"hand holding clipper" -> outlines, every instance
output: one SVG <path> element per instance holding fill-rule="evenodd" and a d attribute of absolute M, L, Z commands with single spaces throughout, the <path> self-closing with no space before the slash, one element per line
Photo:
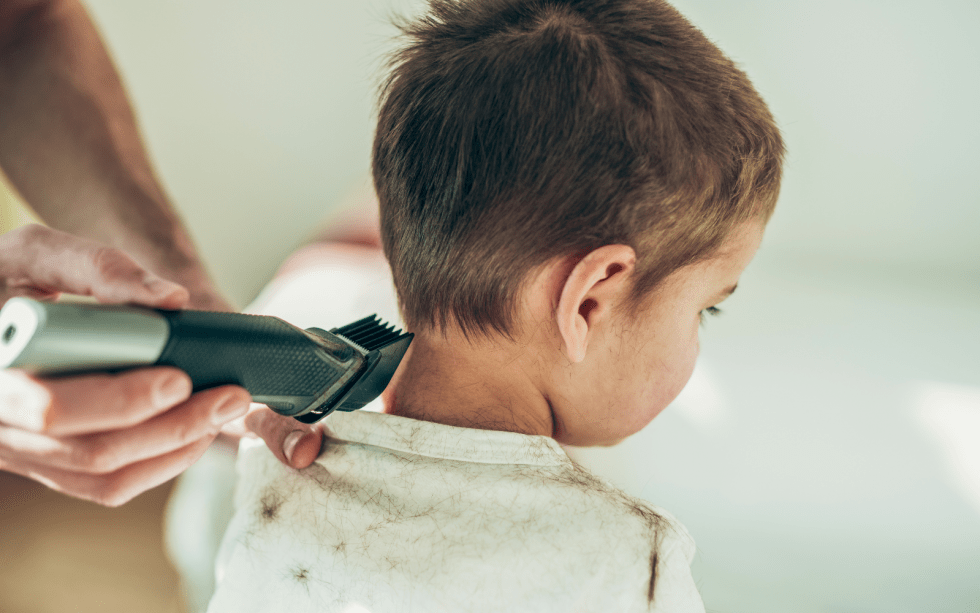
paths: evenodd
<path fill-rule="evenodd" d="M 157 367 L 110 374 L 103 372 L 62 377 L 35 377 L 21 370 L 0 370 L 0 470 L 16 473 L 63 493 L 113 507 L 176 476 L 197 460 L 227 423 L 247 413 L 250 395 L 238 386 L 222 386 L 191 395 L 192 383 L 186 374 L 172 367 Z M 63 292 L 92 296 L 105 303 L 136 303 L 159 309 L 182 309 L 188 302 L 188 290 L 153 275 L 122 252 L 102 244 L 41 226 L 32 225 L 0 235 L 0 305 L 15 295 L 54 297 Z M 281 440 L 263 430 L 263 436 L 275 452 L 281 449 Z M 267 422 L 292 421 L 269 412 Z"/>

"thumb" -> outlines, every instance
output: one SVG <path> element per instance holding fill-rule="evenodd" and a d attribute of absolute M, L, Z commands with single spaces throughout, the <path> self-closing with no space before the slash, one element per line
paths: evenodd
<path fill-rule="evenodd" d="M 250 413 L 245 420 L 246 427 L 263 439 L 268 447 L 281 462 L 293 468 L 299 469 L 310 466 L 319 454 L 323 436 L 320 428 L 303 424 L 291 418 L 278 414 L 267 408 L 261 408 Z"/>
<path fill-rule="evenodd" d="M 174 309 L 186 306 L 189 296 L 188 290 L 177 284 L 163 279 L 144 269 L 122 251 L 109 247 L 89 249 L 85 253 L 88 265 L 78 280 L 89 293 L 101 302 L 110 303 L 136 303 L 153 307 Z"/>
<path fill-rule="evenodd" d="M 189 296 L 185 288 L 155 276 L 143 268 L 122 251 L 102 244 L 38 225 L 30 225 L 0 236 L 0 248 L 4 256 L 0 262 L 0 275 L 6 294 L 53 295 L 62 292 L 91 296 L 105 303 L 135 303 L 153 307 L 175 309 L 185 306 Z"/>

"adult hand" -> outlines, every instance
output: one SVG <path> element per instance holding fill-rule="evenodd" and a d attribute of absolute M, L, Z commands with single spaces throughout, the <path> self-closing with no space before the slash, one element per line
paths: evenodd
<path fill-rule="evenodd" d="M 192 395 L 189 376 L 174 368 L 157 367 L 133 370 L 117 374 L 100 374 L 55 378 L 38 378 L 17 370 L 0 371 L 0 469 L 21 474 L 67 494 L 111 506 L 122 504 L 140 493 L 174 477 L 198 459 L 225 424 L 248 411 L 250 395 L 238 386 L 221 386 Z M 188 291 L 143 269 L 121 251 L 41 226 L 29 226 L 0 236 L 0 302 L 16 295 L 50 299 L 62 292 L 92 296 L 101 302 L 139 304 L 151 307 L 174 309 L 187 305 Z"/>
<path fill-rule="evenodd" d="M 245 427 L 263 439 L 267 446 L 282 463 L 300 470 L 310 465 L 319 456 L 323 437 L 322 429 L 317 425 L 308 425 L 276 413 L 263 405 L 253 405 L 253 409 L 244 420 Z"/>

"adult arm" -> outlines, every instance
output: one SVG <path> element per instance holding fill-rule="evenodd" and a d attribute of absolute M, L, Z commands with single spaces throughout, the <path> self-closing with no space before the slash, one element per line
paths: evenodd
<path fill-rule="evenodd" d="M 0 166 L 31 208 L 51 227 L 121 249 L 145 267 L 189 289 L 192 308 L 228 309 L 196 254 L 192 240 L 155 177 L 138 134 L 133 113 L 117 73 L 89 16 L 78 0 L 3 0 L 0 4 Z"/>
<path fill-rule="evenodd" d="M 84 7 L 74 0 L 1 0 L 0 5 L 0 166 L 37 214 L 56 230 L 31 226 L 0 237 L 0 304 L 12 294 L 46 298 L 65 292 L 94 296 L 102 302 L 127 302 L 162 308 L 228 309 L 196 255 L 189 236 L 153 174 L 136 129 L 134 118 L 117 74 Z M 174 369 L 156 368 L 117 374 L 42 380 L 18 371 L 0 371 L 0 468 L 25 475 L 66 493 L 110 505 L 119 504 L 181 472 L 201 455 L 222 425 L 248 408 L 248 393 L 231 385 L 191 395 L 188 376 Z M 269 446 L 281 451 L 294 422 L 280 416 L 267 416 Z M 149 274 L 147 268 L 184 286 L 187 290 Z M 292 466 L 301 467 L 313 460 L 308 453 Z"/>

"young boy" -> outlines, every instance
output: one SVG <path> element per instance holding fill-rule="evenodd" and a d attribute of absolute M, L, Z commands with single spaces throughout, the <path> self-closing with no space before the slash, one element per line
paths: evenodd
<path fill-rule="evenodd" d="M 631 498 L 575 467 L 558 445 L 611 445 L 645 426 L 681 391 L 698 354 L 698 320 L 729 295 L 757 249 L 778 193 L 783 144 L 771 116 L 743 73 L 669 5 L 656 0 L 433 0 L 426 16 L 404 27 L 409 43 L 396 54 L 383 94 L 374 152 L 374 179 L 380 205 L 382 239 L 405 324 L 417 336 L 384 397 L 384 412 L 335 413 L 323 421 L 324 444 L 317 462 L 301 472 L 285 468 L 263 445 L 246 447 L 241 454 L 238 510 L 225 539 L 211 611 L 704 611 L 689 569 L 695 545 L 682 526 L 664 511 Z"/>

